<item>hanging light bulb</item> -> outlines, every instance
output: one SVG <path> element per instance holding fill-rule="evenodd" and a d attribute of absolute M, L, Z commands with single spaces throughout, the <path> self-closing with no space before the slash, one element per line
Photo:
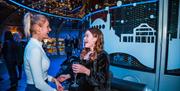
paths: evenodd
<path fill-rule="evenodd" d="M 109 6 L 106 6 L 105 9 L 107 12 L 109 10 Z"/>
<path fill-rule="evenodd" d="M 133 6 L 136 6 L 137 4 L 138 3 L 133 3 Z"/>
<path fill-rule="evenodd" d="M 97 8 L 99 7 L 97 3 L 95 6 L 95 9 L 99 9 Z"/>
<path fill-rule="evenodd" d="M 122 1 L 117 1 L 117 5 L 118 7 L 122 5 Z"/>

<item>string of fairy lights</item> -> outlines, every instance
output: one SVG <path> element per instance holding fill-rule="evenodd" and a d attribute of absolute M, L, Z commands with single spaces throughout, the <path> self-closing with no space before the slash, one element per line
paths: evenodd
<path fill-rule="evenodd" d="M 49 16 L 55 17 L 64 18 L 68 20 L 81 20 L 86 18 L 91 15 L 92 15 L 91 13 L 103 11 L 107 7 L 111 7 L 113 8 L 120 7 L 116 4 L 119 4 L 119 1 L 121 6 L 121 4 L 125 5 L 127 4 L 127 5 L 143 1 L 145 0 L 135 0 L 137 1 L 131 0 L 103 0 L 105 1 L 99 0 L 64 0 L 9 0 L 9 1 L 14 3 L 19 6 L 17 7 L 22 7 L 24 8 L 19 8 L 18 12 L 20 13 L 18 14 L 22 14 L 26 12 L 29 10 L 44 14 L 48 15 Z M 150 1 L 154 1 L 152 0 L 147 0 Z"/>

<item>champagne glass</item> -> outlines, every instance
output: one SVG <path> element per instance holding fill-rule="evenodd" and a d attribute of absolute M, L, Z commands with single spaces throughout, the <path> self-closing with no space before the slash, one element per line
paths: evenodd
<path fill-rule="evenodd" d="M 72 85 L 70 86 L 73 87 L 79 87 L 79 85 L 77 83 L 77 73 L 74 73 L 74 81 Z M 75 61 L 73 62 L 71 63 L 73 64 L 79 64 L 79 62 Z"/>

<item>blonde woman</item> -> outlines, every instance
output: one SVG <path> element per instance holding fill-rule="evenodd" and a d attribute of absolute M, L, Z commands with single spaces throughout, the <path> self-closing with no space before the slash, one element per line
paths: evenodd
<path fill-rule="evenodd" d="M 48 34 L 51 30 L 50 26 L 49 28 L 49 23 L 47 18 L 43 15 L 37 14 L 26 13 L 24 17 L 24 32 L 26 37 L 29 38 L 28 44 L 27 45 L 25 49 L 24 56 L 24 65 L 25 71 L 27 78 L 27 84 L 26 91 L 59 91 L 63 90 L 63 88 L 59 82 L 53 77 L 47 74 L 48 69 L 50 65 L 50 61 L 43 49 L 42 46 L 42 40 L 45 39 L 49 38 Z M 55 83 L 57 87 L 56 89 L 48 85 L 47 81 L 53 82 Z"/>

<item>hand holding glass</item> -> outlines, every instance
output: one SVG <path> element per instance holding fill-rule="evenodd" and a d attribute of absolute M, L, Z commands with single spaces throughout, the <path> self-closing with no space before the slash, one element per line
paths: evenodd
<path fill-rule="evenodd" d="M 77 73 L 74 73 L 74 83 L 70 86 L 75 87 L 79 87 L 79 85 L 77 83 L 77 79 L 76 81 L 77 75 Z M 78 64 L 80 63 L 76 61 L 74 62 L 72 63 L 74 64 Z"/>

